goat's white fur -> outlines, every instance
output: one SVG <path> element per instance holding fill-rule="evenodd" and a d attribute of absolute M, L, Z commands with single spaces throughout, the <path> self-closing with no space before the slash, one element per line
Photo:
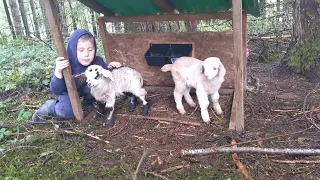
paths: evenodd
<path fill-rule="evenodd" d="M 182 97 L 184 96 L 185 100 L 191 107 L 195 107 L 196 105 L 190 95 L 190 89 L 195 87 L 198 101 L 200 105 L 201 111 L 201 115 L 204 122 L 209 123 L 210 119 L 208 111 L 209 102 L 208 95 L 210 96 L 213 103 L 213 106 L 217 114 L 222 114 L 223 112 L 220 105 L 218 101 L 220 96 L 218 92 L 221 86 L 224 81 L 224 77 L 226 73 L 226 70 L 218 57 L 212 57 L 208 58 L 203 61 L 190 57 L 181 57 L 176 60 L 173 64 L 168 64 L 164 65 L 160 70 L 164 72 L 171 71 L 172 76 L 175 84 L 174 93 L 174 98 L 176 103 L 176 107 L 180 114 L 185 114 L 186 112 L 182 103 Z"/>
<path fill-rule="evenodd" d="M 96 100 L 105 103 L 106 108 L 113 108 L 109 114 L 108 119 L 111 118 L 114 110 L 114 106 L 115 102 L 117 96 L 123 95 L 124 92 L 129 92 L 138 97 L 142 100 L 144 106 L 147 104 L 145 97 L 147 93 L 143 87 L 142 89 L 143 83 L 143 79 L 140 73 L 133 69 L 128 67 L 122 67 L 114 69 L 111 71 L 105 69 L 98 65 L 92 65 L 87 68 L 85 74 L 86 74 L 88 86 L 90 87 L 90 91 L 92 95 Z"/>

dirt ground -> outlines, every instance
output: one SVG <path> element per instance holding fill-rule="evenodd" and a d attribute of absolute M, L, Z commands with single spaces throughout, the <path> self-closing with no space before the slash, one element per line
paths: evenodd
<path fill-rule="evenodd" d="M 154 119 L 137 118 L 131 115 L 141 115 L 142 105 L 138 104 L 136 111 L 128 113 L 128 99 L 118 99 L 115 113 L 117 118 L 115 126 L 110 129 L 103 128 L 104 118 L 98 115 L 90 120 L 88 124 L 77 125 L 77 129 L 101 139 L 100 141 L 90 137 L 83 148 L 87 149 L 84 159 L 106 168 L 120 167 L 120 173 L 102 177 L 97 175 L 94 179 L 132 179 L 130 173 L 139 172 L 138 179 L 245 179 L 235 164 L 230 153 L 218 153 L 200 156 L 184 157 L 179 156 L 179 152 L 184 149 L 195 149 L 226 146 L 234 139 L 239 143 L 238 147 L 287 148 L 320 149 L 320 130 L 314 127 L 303 115 L 303 105 L 307 106 L 306 116 L 313 119 L 315 123 L 320 124 L 317 115 L 320 109 L 319 100 L 319 92 L 311 93 L 317 84 L 308 83 L 305 78 L 295 74 L 277 74 L 276 64 L 249 64 L 248 75 L 259 79 L 260 84 L 258 93 L 248 92 L 245 101 L 245 131 L 240 134 L 228 130 L 232 99 L 232 95 L 221 95 L 220 104 L 225 113 L 221 116 L 216 116 L 211 105 L 209 112 L 212 120 L 209 125 L 202 122 L 199 107 L 192 109 L 185 103 L 187 115 L 180 115 L 176 110 L 172 92 L 166 90 L 148 92 L 148 100 L 150 104 L 150 112 L 148 117 L 154 117 Z M 238 153 L 239 159 L 253 179 L 309 179 L 320 180 L 320 156 L 246 153 Z M 199 123 L 199 126 L 156 120 L 158 117 L 187 122 Z M 75 172 L 70 179 L 78 178 L 83 180 L 88 178 L 84 172 Z M 309 93 L 308 98 L 304 98 Z M 292 162 L 285 163 L 281 161 Z"/>
<path fill-rule="evenodd" d="M 144 119 L 131 117 L 118 117 L 114 128 L 106 130 L 101 127 L 103 120 L 90 121 L 92 133 L 109 142 L 107 146 L 99 146 L 92 149 L 92 156 L 113 156 L 107 161 L 123 161 L 134 169 L 142 158 L 141 172 L 153 172 L 168 178 L 195 179 L 199 177 L 206 179 L 222 179 L 226 178 L 237 179 L 243 179 L 234 163 L 230 154 L 215 154 L 202 156 L 184 157 L 176 156 L 183 149 L 194 149 L 224 146 L 230 144 L 232 138 L 239 142 L 254 141 L 239 146 L 261 147 L 268 148 L 311 148 L 315 149 L 320 148 L 320 131 L 314 127 L 310 128 L 312 124 L 303 117 L 303 106 L 306 95 L 314 89 L 316 85 L 306 81 L 304 77 L 294 74 L 277 74 L 276 65 L 256 64 L 251 64 L 247 75 L 259 78 L 260 84 L 259 91 L 255 93 L 248 92 L 245 101 L 245 131 L 240 134 L 228 131 L 229 122 L 232 99 L 231 95 L 221 95 L 220 103 L 224 111 L 224 116 L 216 116 L 210 106 L 210 116 L 213 121 L 209 125 L 202 122 L 199 107 L 192 109 L 185 104 L 187 115 L 180 115 L 176 110 L 172 92 L 165 91 L 157 92 L 149 92 L 148 100 L 151 105 L 149 117 L 164 118 L 183 121 L 200 123 L 200 127 L 196 126 L 170 122 Z M 302 164 L 298 163 L 287 164 L 275 161 L 280 160 L 296 161 L 300 160 L 319 161 L 320 156 L 288 155 L 275 155 L 244 153 L 238 153 L 240 160 L 246 167 L 250 176 L 256 179 L 320 179 L 320 164 Z M 319 97 L 317 92 L 311 94 L 306 100 L 305 107 L 311 111 L 306 112 L 307 117 L 315 119 L 316 123 L 320 124 L 317 114 L 319 110 Z M 117 102 L 116 114 L 128 114 L 128 100 L 122 99 Z M 139 104 L 134 114 L 141 114 L 141 104 Z M 193 171 L 192 166 L 203 170 Z M 147 153 L 142 159 L 143 150 Z M 179 172 L 189 175 L 179 175 Z M 187 172 L 196 173 L 191 175 Z M 234 173 L 238 175 L 229 175 Z"/>

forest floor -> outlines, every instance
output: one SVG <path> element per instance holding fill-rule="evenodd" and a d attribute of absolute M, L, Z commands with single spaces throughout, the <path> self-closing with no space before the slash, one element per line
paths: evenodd
<path fill-rule="evenodd" d="M 240 134 L 228 130 L 232 101 L 232 95 L 221 95 L 220 104 L 225 113 L 221 116 L 216 116 L 211 107 L 209 112 L 212 121 L 209 125 L 202 122 L 199 107 L 194 109 L 185 104 L 187 114 L 181 116 L 176 110 L 172 92 L 165 90 L 148 92 L 150 105 L 149 119 L 138 117 L 141 113 L 142 107 L 141 102 L 137 107 L 136 112 L 128 113 L 128 99 L 121 98 L 117 102 L 115 114 L 117 119 L 114 127 L 109 129 L 103 127 L 104 117 L 96 116 L 87 123 L 79 124 L 71 121 L 66 123 L 39 125 L 26 124 L 19 126 L 15 132 L 16 141 L 12 142 L 0 155 L 0 177 L 16 179 L 191 179 L 245 179 L 242 173 L 235 164 L 231 153 L 215 153 L 190 157 L 180 155 L 181 150 L 228 146 L 231 144 L 231 139 L 235 139 L 239 147 L 282 148 L 320 149 L 320 130 L 313 126 L 306 118 L 320 124 L 318 116 L 320 112 L 320 93 L 316 91 L 316 84 L 307 82 L 305 78 L 296 74 L 285 74 L 277 75 L 276 64 L 265 64 L 257 63 L 248 65 L 248 75 L 259 79 L 260 85 L 257 93 L 247 92 L 245 100 L 245 131 Z M 303 155 L 247 153 L 237 153 L 240 161 L 253 179 L 305 179 L 320 180 L 320 156 Z M 35 99 L 51 97 L 47 92 L 41 95 L 30 95 L 27 103 L 32 103 Z M 191 123 L 187 124 L 166 121 L 166 119 Z M 20 93 L 13 98 L 21 98 L 27 95 Z M 6 142 L 0 142 L 0 146 Z M 304 105 L 306 110 L 302 110 Z"/>

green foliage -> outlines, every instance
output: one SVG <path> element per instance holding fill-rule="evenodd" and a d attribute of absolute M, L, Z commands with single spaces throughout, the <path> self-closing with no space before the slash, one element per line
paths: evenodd
<path fill-rule="evenodd" d="M 290 58 L 288 62 L 289 67 L 294 67 L 298 74 L 299 73 L 303 74 L 307 73 L 310 69 L 310 65 L 314 62 L 314 60 L 320 56 L 320 37 L 316 35 L 311 37 L 310 37 L 300 40 L 300 43 L 297 48 L 292 51 L 291 50 Z"/>
<path fill-rule="evenodd" d="M 1 141 L 8 136 L 10 136 L 12 133 L 12 131 L 10 130 L 5 129 L 7 128 L 1 128 L 0 131 L 0 141 Z"/>
<path fill-rule="evenodd" d="M 17 121 L 19 122 L 23 122 L 28 119 L 32 117 L 32 112 L 28 111 L 26 111 L 22 109 L 22 111 L 21 109 L 18 115 Z"/>
<path fill-rule="evenodd" d="M 29 42 L 23 39 L 19 39 L 6 44 L 1 46 L 0 55 L 0 62 L 1 66 L 0 77 L 0 93 L 6 91 L 14 89 L 21 85 L 28 86 L 26 87 L 40 85 L 38 84 L 48 85 L 50 78 L 51 71 L 53 67 L 54 60 L 57 56 L 55 51 L 51 49 L 45 44 L 42 42 L 34 42 L 36 41 Z"/>

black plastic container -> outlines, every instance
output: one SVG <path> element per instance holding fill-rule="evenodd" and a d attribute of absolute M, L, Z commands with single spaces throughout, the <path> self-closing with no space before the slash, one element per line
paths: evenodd
<path fill-rule="evenodd" d="M 184 56 L 190 56 L 191 54 L 192 48 L 192 44 L 150 44 L 150 46 L 148 50 L 144 55 L 148 65 L 153 66 L 162 66 L 166 64 L 172 64 L 176 58 L 178 58 Z"/>

